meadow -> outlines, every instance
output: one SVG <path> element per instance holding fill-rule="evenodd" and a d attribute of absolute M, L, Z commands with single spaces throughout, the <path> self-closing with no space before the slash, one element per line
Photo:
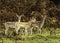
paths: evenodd
<path fill-rule="evenodd" d="M 40 36 L 40 34 L 35 34 L 28 36 L 21 40 L 17 40 L 13 38 L 10 38 L 3 36 L 0 35 L 1 36 L 0 39 L 0 43 L 60 43 L 60 29 L 56 29 L 56 36 L 50 36 L 49 31 L 48 32 L 45 28 Z M 21 37 L 20 35 L 19 37 Z"/>

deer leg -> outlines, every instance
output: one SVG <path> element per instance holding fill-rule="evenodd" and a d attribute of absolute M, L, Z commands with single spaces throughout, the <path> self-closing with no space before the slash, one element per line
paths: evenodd
<path fill-rule="evenodd" d="M 16 34 L 18 34 L 18 29 L 16 27 L 15 31 L 16 29 Z"/>
<path fill-rule="evenodd" d="M 25 36 L 29 35 L 27 33 L 27 28 L 25 28 Z"/>
<path fill-rule="evenodd" d="M 18 30 L 16 30 L 16 34 L 18 34 Z"/>
<path fill-rule="evenodd" d="M 38 26 L 37 28 L 38 34 L 40 34 L 40 30 Z"/>
<path fill-rule="evenodd" d="M 19 28 L 15 28 L 16 34 L 18 34 L 18 32 Z"/>
<path fill-rule="evenodd" d="M 41 35 L 41 29 L 40 27 L 39 32 Z"/>
<path fill-rule="evenodd" d="M 15 29 L 17 35 L 20 28 L 20 26 L 16 26 Z"/>
<path fill-rule="evenodd" d="M 31 29 L 31 34 L 32 36 L 32 31 L 33 27 Z"/>
<path fill-rule="evenodd" d="M 5 30 L 5 35 L 8 35 L 8 32 L 9 28 L 7 26 Z"/>

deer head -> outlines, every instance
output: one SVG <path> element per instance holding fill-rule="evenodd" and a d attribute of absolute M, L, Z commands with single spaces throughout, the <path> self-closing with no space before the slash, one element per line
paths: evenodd
<path fill-rule="evenodd" d="M 16 16 L 18 17 L 18 21 L 21 22 L 21 17 L 25 15 L 19 15 L 21 16 L 17 15 Z"/>

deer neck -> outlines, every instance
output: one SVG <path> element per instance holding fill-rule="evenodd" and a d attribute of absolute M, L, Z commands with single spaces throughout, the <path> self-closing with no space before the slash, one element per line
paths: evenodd
<path fill-rule="evenodd" d="M 19 17 L 18 22 L 21 22 L 21 18 L 20 19 Z"/>
<path fill-rule="evenodd" d="M 18 22 L 21 22 L 19 19 Z"/>

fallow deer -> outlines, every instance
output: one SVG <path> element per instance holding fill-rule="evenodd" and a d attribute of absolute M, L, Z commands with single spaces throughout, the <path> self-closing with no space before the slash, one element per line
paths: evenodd
<path fill-rule="evenodd" d="M 22 27 L 26 28 L 25 29 L 25 33 L 27 33 L 27 29 L 31 27 L 32 22 L 35 22 L 36 20 L 34 18 L 32 19 L 28 22 L 20 22 L 20 20 L 22 16 L 18 17 L 20 16 L 17 15 L 19 21 L 17 22 L 6 22 L 4 23 L 5 27 L 5 35 L 8 35 L 9 26 L 11 28 L 15 28 L 17 34 L 18 34 L 18 30 Z M 32 31 L 31 30 L 31 32 L 32 32 Z"/>
<path fill-rule="evenodd" d="M 18 17 L 18 21 L 16 22 L 7 22 L 3 23 L 5 27 L 5 35 L 8 35 L 8 32 L 9 28 L 15 28 L 17 34 L 17 31 L 20 27 L 15 24 L 20 23 L 21 18 L 23 15 L 20 16 L 16 15 Z"/>

